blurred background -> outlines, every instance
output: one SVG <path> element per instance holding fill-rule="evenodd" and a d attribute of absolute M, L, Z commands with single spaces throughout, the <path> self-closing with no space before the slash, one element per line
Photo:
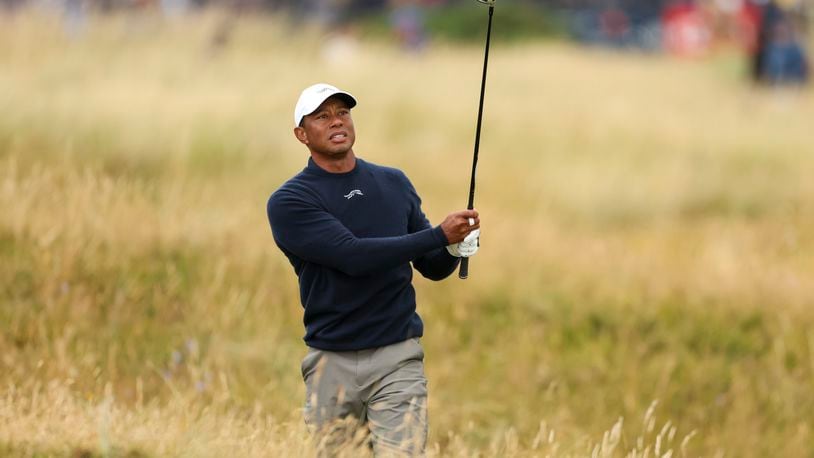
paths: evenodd
<path fill-rule="evenodd" d="M 273 242 L 264 210 L 268 195 L 306 164 L 307 152 L 292 135 L 292 111 L 301 89 L 316 82 L 330 82 L 356 95 L 357 156 L 404 170 L 421 194 L 425 211 L 433 223 L 466 204 L 488 9 L 477 1 L 0 0 L 0 456 L 305 456 L 314 454 L 299 413 L 304 393 L 298 365 L 306 352 L 296 276 Z M 482 250 L 471 263 L 470 280 L 414 281 L 425 329 L 426 369 L 430 383 L 430 456 L 811 456 L 814 433 L 814 94 L 811 84 L 811 3 L 802 1 L 500 1 L 496 1 L 475 205 L 483 216 Z"/>
<path fill-rule="evenodd" d="M 776 83 L 799 83 L 808 80 L 809 65 L 805 50 L 810 4 L 803 0 L 510 0 L 501 5 L 502 27 L 498 29 L 498 37 L 507 40 L 535 38 L 569 39 L 583 44 L 670 54 L 683 57 L 702 57 L 726 49 L 736 50 L 750 60 L 750 76 L 757 81 Z M 137 16 L 151 14 L 167 19 L 179 18 L 213 9 L 230 12 L 231 17 L 224 20 L 212 36 L 212 45 L 222 45 L 228 41 L 236 19 L 244 15 L 283 17 L 292 31 L 308 24 L 336 34 L 326 52 L 330 54 L 340 52 L 356 40 L 373 37 L 389 39 L 406 50 L 418 52 L 435 40 L 471 41 L 482 37 L 482 20 L 467 0 L 82 0 L 2 0 L 2 12 L 8 16 L 33 9 L 61 16 L 65 33 L 75 38 L 86 30 L 89 15 L 126 14 Z"/>

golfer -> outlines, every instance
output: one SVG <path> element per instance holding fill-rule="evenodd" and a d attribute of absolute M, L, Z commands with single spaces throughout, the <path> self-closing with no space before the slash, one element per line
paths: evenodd
<path fill-rule="evenodd" d="M 460 259 L 477 253 L 480 221 L 476 210 L 451 212 L 439 226 L 431 226 L 421 208 L 419 194 L 402 171 L 364 161 L 354 154 L 355 130 L 350 110 L 358 103 L 352 95 L 328 84 L 316 84 L 302 91 L 294 111 L 294 135 L 311 153 L 306 167 L 272 194 L 266 209 L 275 242 L 290 261 L 299 280 L 301 302 L 304 308 L 305 341 L 309 349 L 300 366 L 307 391 L 303 417 L 324 446 L 340 436 L 337 425 L 367 428 L 374 454 L 423 454 L 427 433 L 427 384 L 423 367 L 423 352 L 419 339 L 423 334 L 423 324 L 416 310 L 415 292 L 412 285 L 412 266 L 426 278 L 440 281 L 455 271 Z"/>

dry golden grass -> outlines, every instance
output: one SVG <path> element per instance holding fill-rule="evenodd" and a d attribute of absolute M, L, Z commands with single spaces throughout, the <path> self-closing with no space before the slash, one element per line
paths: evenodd
<path fill-rule="evenodd" d="M 273 244 L 264 211 L 267 195 L 304 165 L 306 153 L 291 135 L 291 110 L 301 87 L 317 81 L 330 81 L 356 94 L 357 155 L 403 169 L 413 181 L 433 222 L 465 204 L 482 49 L 439 45 L 423 56 L 406 56 L 381 44 L 364 42 L 342 63 L 323 60 L 319 33 L 290 38 L 284 23 L 266 19 L 243 19 L 224 47 L 212 47 L 211 38 L 221 19 L 214 13 L 170 23 L 149 16 L 92 18 L 86 37 L 65 39 L 56 20 L 27 15 L 0 18 L 0 171 L 0 453 L 15 455 L 281 456 L 313 453 L 297 412 L 303 395 L 297 367 L 304 350 L 295 275 Z M 476 206 L 484 216 L 483 249 L 473 261 L 470 281 L 417 282 L 430 383 L 431 454 L 446 456 L 659 456 L 808 456 L 814 436 L 814 248 L 814 136 L 814 91 L 759 91 L 743 82 L 734 57 L 692 62 L 583 50 L 560 44 L 497 45 L 492 52 Z"/>
<path fill-rule="evenodd" d="M 193 456 L 200 457 L 241 456 L 314 456 L 323 446 L 314 442 L 302 422 L 292 421 L 281 422 L 257 404 L 253 409 L 235 409 L 229 403 L 228 387 L 220 387 L 220 399 L 202 404 L 193 393 L 176 393 L 166 402 L 145 404 L 142 397 L 133 405 L 121 406 L 113 396 L 111 386 L 107 385 L 102 399 L 81 398 L 67 385 L 52 380 L 46 387 L 39 383 L 23 388 L 11 387 L 0 402 L 0 439 L 6 445 L 0 448 L 4 455 L 21 456 L 59 455 L 64 456 Z M 696 432 L 680 437 L 671 422 L 658 423 L 654 403 L 647 409 L 641 426 L 642 434 L 629 444 L 622 444 L 623 419 L 619 419 L 595 443 L 584 439 L 579 449 L 565 450 L 555 431 L 543 421 L 528 444 L 522 445 L 514 428 L 492 436 L 486 446 L 475 448 L 459 435 L 449 433 L 445 452 L 436 441 L 427 452 L 427 457 L 446 456 L 460 457 L 477 456 L 584 456 L 599 457 L 624 456 L 629 458 L 684 455 Z M 371 456 L 360 435 L 349 444 L 333 451 L 340 457 Z"/>

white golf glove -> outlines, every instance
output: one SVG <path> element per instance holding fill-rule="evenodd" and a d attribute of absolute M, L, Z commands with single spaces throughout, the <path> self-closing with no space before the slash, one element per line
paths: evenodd
<path fill-rule="evenodd" d="M 479 238 L 480 230 L 476 229 L 468 234 L 462 242 L 446 246 L 447 251 L 453 256 L 458 257 L 469 257 L 473 256 L 477 253 L 479 246 Z"/>

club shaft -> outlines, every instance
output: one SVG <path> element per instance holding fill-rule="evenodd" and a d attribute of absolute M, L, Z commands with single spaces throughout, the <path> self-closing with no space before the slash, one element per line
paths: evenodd
<path fill-rule="evenodd" d="M 494 6 L 490 4 L 488 10 L 488 22 L 481 85 L 474 148 L 467 209 L 474 209 L 475 186 L 476 184 L 476 176 L 482 120 L 487 73 L 492 21 Z M 462 258 L 459 271 L 459 279 L 466 279 L 468 276 L 469 258 Z"/>

